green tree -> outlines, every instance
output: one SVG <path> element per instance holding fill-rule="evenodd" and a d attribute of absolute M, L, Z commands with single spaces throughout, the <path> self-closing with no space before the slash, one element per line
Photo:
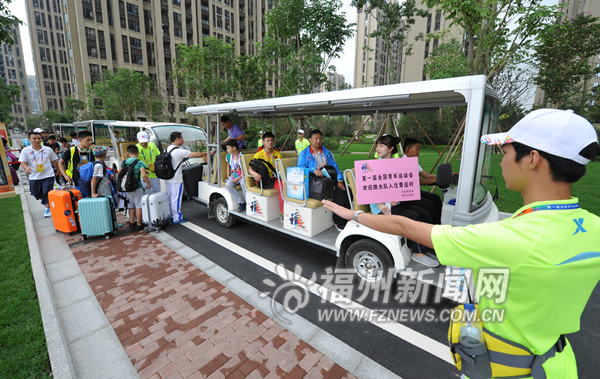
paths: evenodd
<path fill-rule="evenodd" d="M 34 116 L 30 117 L 27 117 L 26 120 L 27 127 L 29 130 L 33 130 L 34 129 L 42 126 L 41 122 L 41 116 Z"/>
<path fill-rule="evenodd" d="M 466 76 L 470 75 L 469 63 L 465 55 L 462 50 L 462 46 L 457 39 L 453 38 L 448 42 L 443 43 L 434 49 L 427 60 L 425 69 L 428 79 L 439 79 Z"/>
<path fill-rule="evenodd" d="M 496 75 L 506 64 L 524 62 L 528 57 L 531 46 L 541 25 L 553 19 L 559 14 L 557 5 L 549 6 L 542 5 L 540 0 L 426 0 L 427 7 L 437 7 L 452 21 L 450 25 L 456 25 L 465 31 L 465 46 L 471 75 L 486 75 L 491 82 Z"/>
<path fill-rule="evenodd" d="M 55 110 L 49 110 L 41 114 L 41 120 L 43 124 L 46 128 L 50 128 L 53 123 L 72 123 L 73 119 L 69 115 L 65 113 L 61 113 Z"/>
<path fill-rule="evenodd" d="M 220 103 L 222 98 L 236 90 L 232 76 L 235 59 L 235 51 L 232 45 L 212 36 L 202 39 L 203 45 L 188 46 L 183 44 L 177 46 L 177 56 L 174 66 L 174 77 L 177 81 L 178 88 L 185 91 L 190 106 L 195 106 L 201 98 L 207 104 L 213 102 Z"/>
<path fill-rule="evenodd" d="M 144 109 L 144 103 L 149 100 L 143 95 L 153 81 L 150 77 L 129 69 L 119 68 L 117 72 L 108 71 L 104 71 L 101 80 L 93 84 L 89 83 L 86 86 L 86 93 L 89 100 L 88 105 L 90 113 L 101 115 L 101 118 L 120 120 L 135 120 L 135 113 L 139 110 Z"/>
<path fill-rule="evenodd" d="M 15 97 L 20 96 L 21 92 L 19 85 L 13 84 L 9 85 L 3 77 L 0 77 L 0 121 L 8 124 L 12 121 L 13 117 L 10 116 Z"/>
<path fill-rule="evenodd" d="M 86 105 L 86 103 L 80 100 L 71 98 L 67 98 L 65 101 L 66 103 L 65 107 L 65 111 L 69 116 L 71 118 L 75 121 L 79 121 L 81 118 L 80 119 L 81 112 L 85 109 Z"/>
<path fill-rule="evenodd" d="M 5 43 L 9 45 L 14 45 L 14 39 L 20 37 L 13 34 L 13 28 L 19 25 L 22 25 L 22 21 L 17 18 L 11 14 L 9 8 L 8 10 L 8 5 L 14 1 L 12 0 L 4 0 L 0 2 L 0 44 Z"/>
<path fill-rule="evenodd" d="M 269 75 L 279 81 L 281 86 L 277 92 L 277 96 L 309 93 L 322 84 L 329 86 L 325 73 L 330 70 L 335 71 L 335 67 L 331 65 L 331 60 L 340 56 L 343 51 L 344 44 L 354 33 L 353 24 L 347 22 L 344 12 L 338 13 L 341 8 L 341 2 L 337 0 L 277 0 L 270 11 L 265 16 L 265 22 L 268 32 L 261 43 L 257 44 L 257 52 Z"/>
<path fill-rule="evenodd" d="M 554 23 L 543 26 L 538 36 L 538 44 L 535 50 L 535 56 L 539 66 L 539 73 L 534 82 L 544 91 L 545 99 L 553 104 L 556 109 L 573 97 L 572 89 L 581 88 L 581 82 L 585 83 L 581 95 L 581 109 L 586 102 L 587 90 L 585 84 L 595 73 L 599 73 L 600 69 L 590 66 L 590 58 L 600 53 L 600 19 L 587 13 L 581 13 L 569 18 L 561 19 Z"/>
<path fill-rule="evenodd" d="M 409 57 L 412 53 L 412 44 L 407 42 L 407 35 L 415 21 L 416 16 L 426 17 L 429 13 L 416 7 L 416 0 L 406 0 L 401 2 L 397 2 L 385 0 L 352 0 L 352 5 L 359 9 L 362 8 L 367 15 L 371 16 L 378 26 L 376 30 L 367 35 L 370 38 L 378 38 L 383 42 L 380 50 L 376 49 L 374 53 L 378 59 L 388 63 L 385 70 L 384 80 L 384 84 L 391 84 L 400 81 L 397 77 L 399 66 L 400 58 L 403 53 Z M 373 53 L 372 49 L 365 46 L 363 49 L 367 50 L 369 53 Z M 375 80 L 381 76 L 375 72 Z"/>
<path fill-rule="evenodd" d="M 234 86 L 239 97 L 243 101 L 263 98 L 267 96 L 266 89 L 266 74 L 264 68 L 260 63 L 256 56 L 239 55 L 236 59 L 233 71 Z"/>

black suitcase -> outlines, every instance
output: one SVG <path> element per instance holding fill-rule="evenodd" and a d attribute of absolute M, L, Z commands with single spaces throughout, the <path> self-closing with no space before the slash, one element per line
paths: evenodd
<path fill-rule="evenodd" d="M 202 180 L 203 169 L 204 163 L 195 163 L 189 165 L 183 166 L 182 170 L 184 187 L 184 193 L 188 199 L 198 196 L 198 182 Z"/>
<path fill-rule="evenodd" d="M 309 198 L 315 199 L 319 201 L 325 199 L 332 199 L 334 194 L 334 187 L 335 185 L 332 179 L 325 177 L 317 177 L 312 174 L 309 177 Z"/>

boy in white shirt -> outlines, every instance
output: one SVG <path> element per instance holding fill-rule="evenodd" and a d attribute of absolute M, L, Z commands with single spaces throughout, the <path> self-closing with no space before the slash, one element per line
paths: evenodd
<path fill-rule="evenodd" d="M 20 154 L 19 161 L 29 177 L 31 194 L 45 206 L 44 217 L 51 217 L 48 198 L 48 193 L 53 189 L 54 183 L 54 169 L 58 169 L 58 157 L 52 149 L 42 145 L 42 135 L 38 132 L 30 132 L 29 139 L 32 145 L 24 148 Z"/>
<path fill-rule="evenodd" d="M 176 169 L 175 176 L 171 179 L 165 180 L 166 188 L 166 194 L 169 201 L 173 224 L 185 223 L 189 220 L 184 219 L 180 211 L 182 199 L 183 187 L 183 183 L 182 164 L 184 159 L 189 158 L 199 158 L 207 156 L 207 152 L 191 152 L 180 147 L 184 144 L 184 140 L 181 132 L 171 132 L 170 137 L 171 145 L 167 147 L 167 152 L 169 152 L 171 156 L 171 162 L 173 169 Z M 215 154 L 214 150 L 211 154 Z"/>

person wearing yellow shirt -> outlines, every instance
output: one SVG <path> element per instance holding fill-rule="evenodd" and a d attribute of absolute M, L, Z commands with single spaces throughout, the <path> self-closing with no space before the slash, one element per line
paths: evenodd
<path fill-rule="evenodd" d="M 269 132 L 265 132 L 263 135 L 263 149 L 259 151 L 254 155 L 253 159 L 261 159 L 271 164 L 272 167 L 275 168 L 275 160 L 283 158 L 280 152 L 274 149 L 274 145 L 275 137 L 273 133 Z M 278 197 L 281 215 L 281 219 L 283 222 L 283 213 L 284 203 L 281 192 L 279 181 L 275 180 L 274 185 L 274 189 L 278 190 L 279 194 Z M 262 178 L 260 174 L 254 171 L 250 165 L 248 172 L 254 179 L 257 183 L 261 181 Z M 275 179 L 278 179 L 276 172 L 274 172 L 267 166 L 268 173 Z"/>
<path fill-rule="evenodd" d="M 155 173 L 154 165 L 156 158 L 160 153 L 160 152 L 154 143 L 149 142 L 149 137 L 148 133 L 144 131 L 139 131 L 137 135 L 138 144 L 136 145 L 139 151 L 138 159 L 145 163 L 146 167 L 148 167 L 148 175 L 150 182 L 151 187 L 149 188 L 153 192 L 160 192 L 161 189 L 160 180 Z"/>
<path fill-rule="evenodd" d="M 384 216 L 355 212 L 324 200 L 324 206 L 346 219 L 352 220 L 378 231 L 402 236 L 435 249 L 440 263 L 473 269 L 474 278 L 479 276 L 482 269 L 498 268 L 507 269 L 510 275 L 504 300 L 499 304 L 493 299 L 478 294 L 479 312 L 500 307 L 505 310 L 504 320 L 485 321 L 486 332 L 509 341 L 503 345 L 521 345 L 530 352 L 527 366 L 523 366 L 523 356 L 510 353 L 493 354 L 503 347 L 487 344 L 492 372 L 499 364 L 521 372 L 521 377 L 573 379 L 578 377 L 576 360 L 572 347 L 565 335 L 577 332 L 580 328 L 580 319 L 589 299 L 600 278 L 600 217 L 581 208 L 578 199 L 572 196 L 572 185 L 586 174 L 586 164 L 598 156 L 598 137 L 594 128 L 588 121 L 571 110 L 541 109 L 529 113 L 507 132 L 481 136 L 482 143 L 489 145 L 500 145 L 504 154 L 500 165 L 507 189 L 519 192 L 525 204 L 509 218 L 496 222 L 459 226 L 429 224 L 394 215 Z"/>
<path fill-rule="evenodd" d="M 309 146 L 310 146 L 310 142 L 306 139 L 304 137 L 304 133 L 303 129 L 299 129 L 298 132 L 298 138 L 295 142 L 295 147 L 298 157 L 300 153 L 300 152 Z"/>

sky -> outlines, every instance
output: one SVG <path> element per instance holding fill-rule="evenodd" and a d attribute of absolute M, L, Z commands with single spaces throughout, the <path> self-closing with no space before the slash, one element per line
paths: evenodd
<path fill-rule="evenodd" d="M 8 6 L 13 15 L 20 19 L 24 24 L 21 28 L 21 38 L 26 59 L 26 68 L 28 75 L 35 75 L 35 72 L 27 23 L 27 19 L 25 5 L 25 0 L 16 0 Z M 353 85 L 354 71 L 355 39 L 354 37 L 346 41 L 343 54 L 340 58 L 332 60 L 332 64 L 335 66 L 338 73 L 344 75 L 346 83 Z M 349 23 L 356 23 L 356 9 L 350 6 L 351 0 L 341 0 L 343 5 L 341 12 L 346 12 L 346 17 Z M 546 5 L 557 4 L 558 0 L 545 0 L 542 2 Z"/>

